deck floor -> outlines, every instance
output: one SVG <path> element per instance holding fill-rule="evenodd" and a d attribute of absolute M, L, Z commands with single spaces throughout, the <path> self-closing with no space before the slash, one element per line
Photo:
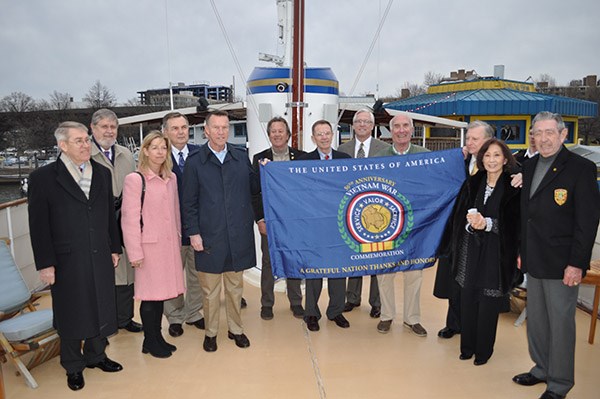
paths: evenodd
<path fill-rule="evenodd" d="M 202 348 L 204 333 L 191 326 L 184 326 L 185 332 L 182 337 L 166 339 L 179 348 L 169 359 L 157 359 L 141 353 L 142 334 L 122 332 L 111 338 L 107 354 L 124 365 L 124 371 L 114 374 L 104 373 L 97 369 L 87 369 L 84 373 L 86 385 L 82 391 L 74 392 L 68 389 L 64 372 L 57 357 L 33 370 L 33 374 L 40 386 L 34 390 L 27 387 L 21 377 L 17 377 L 11 364 L 2 364 L 8 399 L 96 398 L 100 399 L 167 398 L 189 399 L 206 398 L 418 398 L 538 398 L 545 389 L 543 384 L 531 387 L 518 386 L 511 381 L 512 375 L 529 370 L 532 365 L 527 351 L 526 326 L 515 327 L 516 313 L 502 314 L 500 318 L 495 352 L 487 365 L 476 367 L 471 361 L 459 361 L 459 336 L 446 341 L 437 337 L 437 332 L 444 324 L 447 302 L 431 296 L 435 268 L 426 270 L 421 296 L 422 324 L 429 332 L 426 338 L 417 337 L 403 327 L 400 313 L 389 334 L 381 334 L 376 331 L 377 320 L 369 318 L 369 307 L 366 303 L 368 284 L 364 284 L 363 305 L 346 315 L 352 326 L 348 329 L 340 329 L 327 320 L 320 320 L 321 332 L 309 332 L 301 320 L 293 318 L 284 293 L 277 293 L 273 321 L 260 320 L 260 290 L 246 283 L 244 296 L 250 305 L 243 312 L 245 331 L 251 342 L 251 348 L 239 349 L 228 338 L 223 312 L 217 353 L 206 353 Z M 591 345 L 587 343 L 590 315 L 577 310 L 576 385 L 568 397 L 582 399 L 600 398 L 597 387 L 600 367 L 600 342 Z M 402 278 L 396 278 L 398 310 L 402 309 Z M 320 304 L 324 312 L 328 297 L 324 291 Z M 164 331 L 168 325 L 164 318 Z"/>

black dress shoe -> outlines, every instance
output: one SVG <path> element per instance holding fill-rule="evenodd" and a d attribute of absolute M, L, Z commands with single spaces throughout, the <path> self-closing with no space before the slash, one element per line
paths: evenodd
<path fill-rule="evenodd" d="M 207 352 L 215 352 L 217 349 L 217 340 L 216 336 L 212 337 L 205 336 L 204 342 L 203 345 L 203 349 Z"/>
<path fill-rule="evenodd" d="M 122 365 L 106 357 L 101 361 L 95 364 L 87 365 L 88 368 L 98 368 L 105 372 L 118 372 L 122 370 L 124 370 L 123 369 Z"/>
<path fill-rule="evenodd" d="M 551 391 L 545 391 L 540 398 L 541 399 L 564 399 L 565 397 L 566 396 L 560 395 Z"/>
<path fill-rule="evenodd" d="M 261 309 L 260 315 L 261 319 L 265 320 L 269 320 L 273 319 L 274 315 L 273 312 L 272 307 L 263 306 Z"/>
<path fill-rule="evenodd" d="M 373 306 L 371 309 L 370 313 L 370 317 L 373 318 L 379 318 L 381 315 L 381 308 L 378 306 Z"/>
<path fill-rule="evenodd" d="M 334 321 L 337 326 L 343 328 L 349 328 L 350 325 L 347 319 L 341 314 L 330 320 L 333 321 Z"/>
<path fill-rule="evenodd" d="M 455 335 L 460 333 L 448 327 L 445 327 L 438 332 L 438 337 L 446 339 L 452 338 Z"/>
<path fill-rule="evenodd" d="M 237 335 L 232 333 L 228 331 L 228 338 L 234 340 L 236 345 L 241 348 L 246 348 L 250 346 L 250 342 L 246 335 L 242 333 L 242 334 Z"/>
<path fill-rule="evenodd" d="M 193 326 L 201 330 L 204 330 L 205 328 L 205 319 L 203 318 L 200 319 L 194 322 L 186 322 L 185 324 Z"/>
<path fill-rule="evenodd" d="M 184 331 L 181 324 L 177 323 L 173 323 L 175 324 L 171 324 L 168 329 L 169 335 L 171 335 L 173 337 L 178 337 L 182 335 L 183 335 Z"/>
<path fill-rule="evenodd" d="M 479 359 L 475 358 L 474 363 L 475 366 L 478 366 L 483 365 L 487 363 L 488 359 Z"/>
<path fill-rule="evenodd" d="M 302 306 L 300 305 L 291 305 L 290 308 L 295 318 L 303 318 L 304 316 L 304 310 Z"/>
<path fill-rule="evenodd" d="M 78 372 L 74 373 L 67 373 L 67 383 L 69 388 L 74 391 L 79 390 L 83 388 L 85 384 L 84 378 L 82 372 Z"/>
<path fill-rule="evenodd" d="M 241 307 L 242 309 L 247 307 L 247 303 L 245 299 L 245 298 L 242 297 L 241 302 Z"/>
<path fill-rule="evenodd" d="M 125 325 L 118 328 L 120 329 L 124 329 L 130 332 L 134 333 L 138 333 L 144 330 L 142 324 L 136 322 L 132 320 L 131 320 Z"/>
<path fill-rule="evenodd" d="M 356 304 L 348 302 L 346 302 L 344 307 L 343 312 L 349 312 L 353 310 L 355 308 L 360 306 L 360 303 Z"/>
<path fill-rule="evenodd" d="M 519 374 L 513 377 L 513 381 L 519 385 L 530 386 L 536 385 L 536 384 L 545 382 L 545 381 L 536 377 L 532 374 L 529 372 L 525 373 Z"/>
<path fill-rule="evenodd" d="M 306 316 L 305 315 L 304 320 L 307 326 L 308 330 L 313 331 L 319 331 L 320 328 L 318 322 L 318 318 L 315 316 Z"/>
<path fill-rule="evenodd" d="M 468 360 L 472 358 L 473 356 L 473 354 L 468 355 L 466 354 L 461 353 L 459 356 L 459 359 L 462 360 Z"/>

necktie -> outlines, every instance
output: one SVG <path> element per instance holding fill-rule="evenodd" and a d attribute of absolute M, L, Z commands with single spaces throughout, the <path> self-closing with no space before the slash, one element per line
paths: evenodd
<path fill-rule="evenodd" d="M 329 158 L 329 155 L 325 155 L 324 159 L 325 157 L 325 160 L 329 160 L 330 156 Z"/>
<path fill-rule="evenodd" d="M 365 158 L 364 143 L 361 143 L 358 151 L 356 155 L 356 158 Z"/>
<path fill-rule="evenodd" d="M 110 150 L 105 150 L 107 151 L 103 151 L 105 156 L 106 156 L 109 161 L 113 161 L 111 159 L 111 155 L 110 157 L 111 153 Z"/>
<path fill-rule="evenodd" d="M 471 176 L 476 174 L 478 171 L 477 163 L 476 162 L 473 166 L 473 168 L 470 175 L 471 175 Z"/>
<path fill-rule="evenodd" d="M 185 160 L 183 156 L 183 152 L 179 152 L 178 166 L 179 166 L 181 172 L 183 172 L 184 167 L 185 163 Z"/>

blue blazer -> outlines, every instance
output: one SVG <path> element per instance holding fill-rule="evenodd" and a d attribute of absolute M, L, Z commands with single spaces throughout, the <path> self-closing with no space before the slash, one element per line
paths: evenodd
<path fill-rule="evenodd" d="M 171 152 L 172 164 L 172 172 L 176 175 L 177 179 L 177 184 L 179 200 L 181 217 L 182 229 L 181 228 L 182 236 L 182 245 L 190 245 L 189 237 L 185 233 L 183 227 L 183 222 L 184 218 L 183 211 L 183 173 L 180 169 L 178 165 L 178 161 Z M 200 146 L 192 144 L 187 144 L 189 150 L 188 157 L 199 150 Z"/>

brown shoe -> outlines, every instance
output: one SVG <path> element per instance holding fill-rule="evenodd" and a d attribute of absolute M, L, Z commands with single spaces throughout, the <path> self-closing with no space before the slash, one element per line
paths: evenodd
<path fill-rule="evenodd" d="M 405 322 L 403 324 L 405 328 L 409 329 L 411 332 L 418 336 L 423 337 L 427 336 L 427 331 L 418 323 L 411 325 Z"/>
<path fill-rule="evenodd" d="M 384 334 L 388 333 L 390 330 L 392 322 L 392 320 L 383 320 L 379 322 L 377 326 L 377 331 Z"/>

